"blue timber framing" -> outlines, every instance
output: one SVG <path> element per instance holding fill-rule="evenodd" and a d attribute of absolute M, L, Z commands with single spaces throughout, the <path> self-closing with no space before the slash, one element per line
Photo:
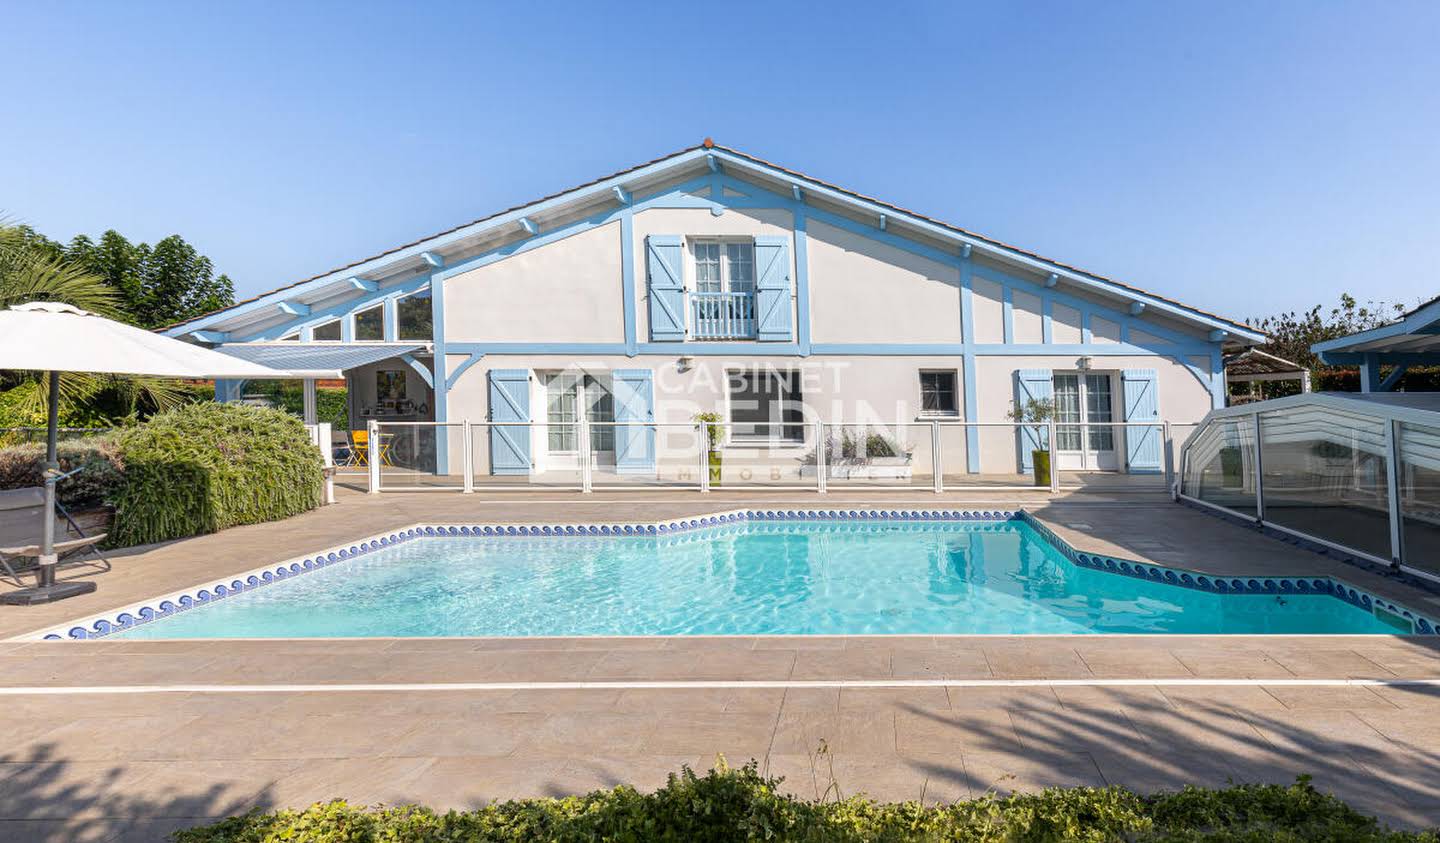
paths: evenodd
<path fill-rule="evenodd" d="M 809 204 L 812 194 L 824 194 L 808 183 L 792 185 L 788 196 L 736 178 L 718 166 L 712 171 L 641 197 L 616 184 L 600 185 L 619 202 L 581 219 L 550 228 L 532 224 L 523 213 L 513 217 L 519 238 L 456 262 L 439 256 L 434 238 L 418 253 L 431 271 L 387 287 L 383 281 L 353 285 L 363 295 L 325 309 L 305 312 L 250 336 L 226 336 L 231 341 L 275 339 L 298 330 L 304 340 L 315 325 L 342 318 L 342 332 L 353 336 L 353 313 L 384 302 L 385 339 L 397 340 L 397 299 L 430 286 L 435 355 L 429 372 L 437 423 L 448 423 L 448 393 L 464 373 L 488 354 L 528 354 L 653 355 L 806 357 L 812 355 L 957 356 L 964 366 L 965 419 L 978 421 L 978 356 L 1076 355 L 1081 356 L 1148 355 L 1171 358 L 1191 372 L 1222 407 L 1225 398 L 1218 343 L 1236 329 L 1214 329 L 1208 340 L 1163 328 L 1140 315 L 1179 310 L 1192 317 L 1196 314 L 1167 302 L 1153 307 L 1146 293 L 1108 288 L 1104 291 L 1116 299 L 1114 307 L 1061 290 L 1060 281 L 1073 282 L 1079 275 L 1046 271 L 1034 280 L 973 255 L 971 242 L 948 251 L 895 232 L 896 226 L 877 227 Z M 711 342 L 648 343 L 639 341 L 634 215 L 645 210 L 697 207 L 718 215 L 731 208 L 787 210 L 791 213 L 795 271 L 796 341 L 781 343 Z M 620 343 L 527 343 L 449 342 L 446 338 L 444 281 L 452 277 L 614 222 L 620 235 L 624 337 Z M 814 233 L 813 223 L 821 223 L 960 270 L 961 341 L 956 343 L 813 343 L 808 240 Z M 975 343 L 973 283 L 978 276 L 1001 286 L 1004 343 Z M 1017 343 L 1014 322 L 1016 289 L 1039 300 L 1042 344 Z M 1055 305 L 1062 305 L 1080 313 L 1081 343 L 1054 344 Z M 1094 317 L 1116 324 L 1120 342 L 1093 342 Z M 978 430 L 967 428 L 967 471 L 979 472 Z M 448 471 L 448 437 L 436 436 L 436 471 Z M 171 330 L 193 334 L 204 332 L 201 320 Z M 468 358 L 449 372 L 447 354 L 466 354 Z M 310 284 L 282 291 L 285 305 Z M 369 263 L 348 269 L 346 278 L 361 278 Z M 263 296 L 255 306 L 276 308 Z M 1145 341 L 1133 341 L 1137 331 L 1147 335 Z M 487 224 L 502 225 L 503 214 Z"/>
<path fill-rule="evenodd" d="M 962 341 L 966 349 L 961 354 L 963 368 L 964 402 L 964 420 L 969 421 L 978 421 L 978 410 L 976 356 L 972 349 L 974 338 L 972 248 L 962 245 L 959 256 Z M 979 430 L 968 426 L 965 430 L 966 440 L 967 472 L 973 474 L 979 473 Z"/>
<path fill-rule="evenodd" d="M 445 335 L 444 282 L 438 275 L 432 274 L 430 280 L 432 315 L 432 328 L 434 352 L 432 358 L 432 385 L 434 397 L 433 415 L 437 424 L 435 439 L 435 474 L 442 475 L 449 473 L 448 437 L 439 426 L 448 422 L 448 384 L 446 376 L 447 349 Z"/>

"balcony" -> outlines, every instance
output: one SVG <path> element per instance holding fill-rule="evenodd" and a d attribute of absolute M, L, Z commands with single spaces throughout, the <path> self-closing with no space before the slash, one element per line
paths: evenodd
<path fill-rule="evenodd" d="M 722 293 L 694 293 L 690 295 L 691 305 L 691 338 L 700 340 L 754 339 L 756 335 L 755 302 L 753 293 L 743 292 Z"/>

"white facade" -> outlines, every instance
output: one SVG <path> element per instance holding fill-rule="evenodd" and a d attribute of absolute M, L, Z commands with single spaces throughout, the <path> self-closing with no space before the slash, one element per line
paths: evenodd
<path fill-rule="evenodd" d="M 1027 470 L 1032 443 L 1005 424 L 1017 398 L 1052 398 L 1067 424 L 1057 444 L 1062 468 L 1158 471 L 1157 431 L 1103 426 L 1108 421 L 1194 423 L 1223 402 L 1222 346 L 1257 342 L 1261 335 L 1243 326 L 825 185 L 723 148 L 708 145 L 449 233 L 170 329 L 172 334 L 234 348 L 287 338 L 295 356 L 332 346 L 378 355 L 418 342 L 408 356 L 352 368 L 352 426 L 406 409 L 412 419 L 511 423 L 479 430 L 472 459 L 477 474 L 534 475 L 573 469 L 581 455 L 616 474 L 681 478 L 697 470 L 696 412 L 715 412 L 725 421 L 725 470 L 751 465 L 771 480 L 803 478 L 815 457 L 820 422 L 843 425 L 861 442 L 878 434 L 916 474 L 931 472 L 933 444 L 940 443 L 946 473 L 1014 473 Z M 435 435 L 430 467 L 443 474 L 459 471 L 458 436 Z M 386 403 L 375 386 L 375 370 L 405 372 L 407 401 Z M 384 336 L 373 345 L 374 319 L 365 333 L 352 319 L 382 301 Z M 419 299 L 400 304 L 416 291 L 428 291 L 433 329 L 418 337 Z M 846 430 L 835 427 L 826 456 L 838 463 Z M 578 444 L 581 417 L 593 422 L 588 450 Z M 951 426 L 960 421 L 997 423 L 993 428 Z"/>

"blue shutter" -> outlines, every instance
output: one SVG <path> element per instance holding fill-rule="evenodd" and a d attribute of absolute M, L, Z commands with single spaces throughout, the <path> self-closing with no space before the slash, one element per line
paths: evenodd
<path fill-rule="evenodd" d="M 655 427 L 620 423 L 629 422 L 654 422 L 653 399 L 653 376 L 651 370 L 614 370 L 613 378 L 614 419 L 617 423 L 615 431 L 615 449 L 616 471 L 620 474 L 652 474 L 656 471 L 655 450 Z"/>
<path fill-rule="evenodd" d="M 791 267 L 789 253 L 789 238 L 782 236 L 756 236 L 754 245 L 757 280 L 757 296 L 756 309 L 757 339 L 764 341 L 788 341 L 792 339 Z"/>
<path fill-rule="evenodd" d="M 489 420 L 493 422 L 530 422 L 530 385 L 528 369 L 506 370 L 497 369 L 489 371 Z M 528 475 L 531 471 L 530 440 L 530 428 L 515 426 L 491 426 L 490 431 L 490 468 L 493 475 Z"/>
<path fill-rule="evenodd" d="M 1122 370 L 1122 386 L 1125 411 L 1124 422 L 1159 422 L 1157 374 L 1155 370 L 1128 370 Z M 1125 427 L 1125 439 L 1127 447 L 1127 466 L 1130 473 L 1157 473 L 1161 470 L 1162 430 L 1158 424 L 1154 427 Z"/>
<path fill-rule="evenodd" d="M 1015 371 L 1015 399 L 1022 408 L 1030 399 L 1053 401 L 1053 375 L 1050 369 L 1030 369 Z M 1028 426 L 1017 429 L 1017 448 L 1021 473 L 1030 473 L 1033 469 L 1033 451 L 1044 449 L 1047 437 L 1046 425 Z M 1054 465 L 1052 454 L 1052 471 Z"/>
<path fill-rule="evenodd" d="M 650 337 L 652 341 L 683 341 L 686 333 L 685 292 L 683 280 L 682 237 L 674 235 L 651 235 L 646 238 L 646 249 Z"/>

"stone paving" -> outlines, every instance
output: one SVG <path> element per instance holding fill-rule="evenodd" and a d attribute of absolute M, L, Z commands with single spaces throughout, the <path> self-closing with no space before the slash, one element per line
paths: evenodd
<path fill-rule="evenodd" d="M 625 782 L 652 788 L 683 763 L 705 769 L 722 753 L 733 764 L 753 758 L 800 796 L 815 797 L 833 784 L 843 794 L 934 801 L 1061 784 L 1121 784 L 1144 790 L 1233 781 L 1289 781 L 1299 774 L 1396 824 L 1434 825 L 1440 811 L 1440 686 L 1402 681 L 1440 679 L 1440 641 L 1380 636 L 808 637 L 725 638 L 355 639 L 324 641 L 125 641 L 0 643 L 0 695 L 13 727 L 0 755 L 0 840 L 150 841 L 213 817 L 340 796 L 360 803 L 421 801 L 440 808 L 473 806 L 495 798 L 573 793 Z M 11 636 L 364 534 L 418 522 L 656 519 L 742 506 L 1025 506 L 1082 549 L 1200 569 L 1217 565 L 1257 574 L 1330 573 L 1434 611 L 1434 595 L 1293 548 L 1152 495 L 1117 492 L 1063 495 L 833 494 L 826 496 L 624 494 L 583 497 L 556 493 L 344 495 L 338 505 L 281 523 L 245 528 L 118 555 L 96 594 L 48 607 L 0 610 L 0 635 Z"/>

